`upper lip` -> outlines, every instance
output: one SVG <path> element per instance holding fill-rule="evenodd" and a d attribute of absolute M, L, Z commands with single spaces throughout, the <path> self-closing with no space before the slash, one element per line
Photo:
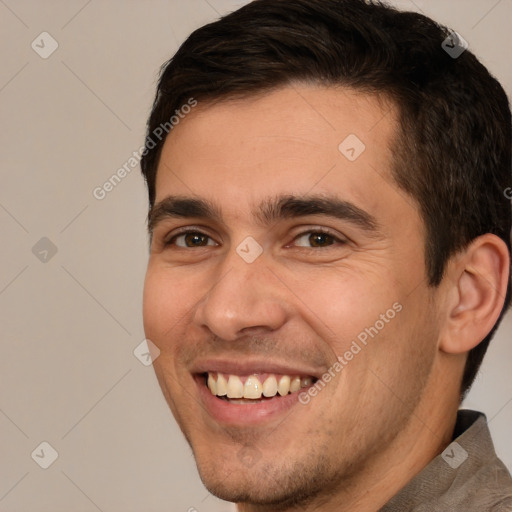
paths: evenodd
<path fill-rule="evenodd" d="M 191 370 L 192 373 L 200 374 L 210 372 L 215 372 L 242 376 L 246 375 L 267 373 L 294 376 L 322 378 L 323 371 L 299 364 L 283 363 L 266 359 L 251 359 L 245 358 L 236 360 L 230 359 L 208 359 L 196 361 Z"/>

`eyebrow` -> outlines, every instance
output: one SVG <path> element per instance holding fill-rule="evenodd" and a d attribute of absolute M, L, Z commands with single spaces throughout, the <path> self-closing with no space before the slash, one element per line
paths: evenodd
<path fill-rule="evenodd" d="M 311 195 L 302 196 L 286 195 L 281 195 L 266 199 L 259 204 L 258 208 L 252 211 L 253 216 L 259 224 L 265 227 L 284 219 L 297 218 L 314 215 L 320 215 L 350 222 L 361 229 L 367 234 L 375 237 L 381 235 L 381 228 L 375 217 L 351 202 L 336 197 Z M 221 209 L 207 199 L 179 196 L 168 196 L 151 208 L 148 215 L 148 230 L 150 235 L 160 222 L 167 218 L 203 218 L 223 224 Z"/>

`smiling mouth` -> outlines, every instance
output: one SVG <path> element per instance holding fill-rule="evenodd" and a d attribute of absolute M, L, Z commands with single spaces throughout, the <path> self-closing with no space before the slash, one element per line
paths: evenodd
<path fill-rule="evenodd" d="M 288 395 L 297 392 L 302 389 L 310 387 L 316 382 L 317 378 L 312 376 L 308 376 L 269 374 L 253 374 L 245 376 L 241 376 L 230 374 L 224 374 L 217 372 L 208 372 L 203 374 L 204 382 L 212 394 L 222 400 L 235 404 L 254 404 Z"/>

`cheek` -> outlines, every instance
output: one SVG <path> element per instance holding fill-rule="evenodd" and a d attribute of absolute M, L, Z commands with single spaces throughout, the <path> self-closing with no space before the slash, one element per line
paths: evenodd
<path fill-rule="evenodd" d="M 143 317 L 144 329 L 146 336 L 162 349 L 166 339 L 174 338 L 173 331 L 180 329 L 180 319 L 185 314 L 187 301 L 185 295 L 187 292 L 187 287 L 180 280 L 172 277 L 172 273 L 159 270 L 150 264 L 148 267 L 144 284 L 143 297 Z"/>
<path fill-rule="evenodd" d="M 357 338 L 360 333 L 364 339 L 365 328 L 371 328 L 378 321 L 379 330 L 383 330 L 381 316 L 391 309 L 385 320 L 396 316 L 392 305 L 399 300 L 400 294 L 392 280 L 385 280 L 385 273 L 380 273 L 350 269 L 345 270 L 338 268 L 334 272 L 331 268 L 313 272 L 306 276 L 294 279 L 290 287 L 301 301 L 297 303 L 306 322 L 310 324 L 319 335 L 320 339 L 325 341 L 333 355 L 342 355 Z M 384 327 L 388 329 L 388 322 Z"/>

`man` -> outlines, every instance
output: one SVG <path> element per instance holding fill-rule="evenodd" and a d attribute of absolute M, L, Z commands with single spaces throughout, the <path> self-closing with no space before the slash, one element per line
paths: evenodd
<path fill-rule="evenodd" d="M 148 126 L 142 169 L 149 189 L 151 249 L 144 291 L 145 334 L 160 353 L 153 363 L 162 391 L 194 454 L 202 481 L 215 496 L 238 504 L 238 511 L 512 511 L 512 479 L 495 454 L 484 415 L 458 409 L 510 300 L 510 205 L 503 192 L 511 185 L 511 116 L 505 92 L 457 36 L 422 15 L 397 11 L 380 3 L 358 0 L 258 0 L 193 33 L 163 69 Z"/>

